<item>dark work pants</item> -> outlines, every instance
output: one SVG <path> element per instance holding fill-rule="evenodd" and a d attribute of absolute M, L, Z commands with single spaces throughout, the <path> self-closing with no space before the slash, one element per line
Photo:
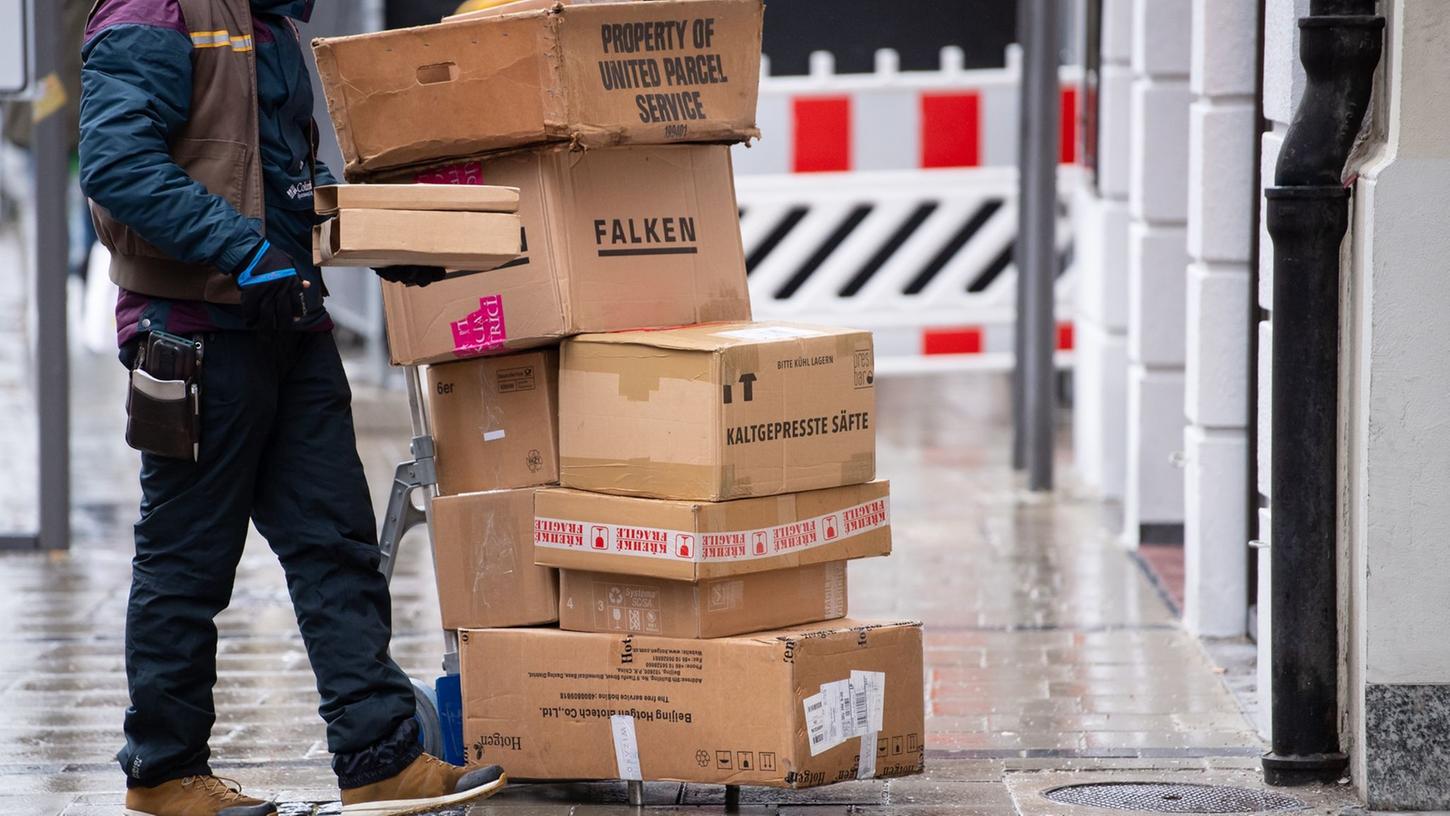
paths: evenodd
<path fill-rule="evenodd" d="M 228 606 L 250 519 L 280 559 L 320 695 L 329 749 L 335 754 L 399 758 L 408 754 L 388 747 L 415 713 L 411 682 L 389 656 L 391 617 L 389 589 L 378 569 L 380 558 L 368 488 L 356 447 L 347 380 L 331 333 L 220 332 L 204 336 L 201 449 L 198 463 L 143 454 L 141 518 L 135 527 L 135 556 L 125 635 L 126 662 L 131 704 L 125 716 L 126 745 L 117 756 L 131 785 L 152 785 L 189 775 L 210 773 L 208 739 L 215 717 L 213 702 L 218 635 L 213 618 Z M 384 778 L 401 769 L 382 768 L 366 775 Z"/>

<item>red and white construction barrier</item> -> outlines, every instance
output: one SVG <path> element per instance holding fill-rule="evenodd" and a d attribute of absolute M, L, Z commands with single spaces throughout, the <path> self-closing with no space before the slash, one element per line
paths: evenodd
<path fill-rule="evenodd" d="M 1016 276 L 1013 253 L 1017 232 L 1017 190 L 1015 169 L 982 167 L 951 170 L 750 175 L 736 179 L 754 313 L 761 319 L 786 319 L 854 326 L 876 332 L 877 370 L 883 374 L 957 368 L 1010 368 L 1011 362 Z M 1061 265 L 1056 292 L 1061 314 L 1067 314 L 1072 294 L 1070 234 L 1065 199 L 1060 213 L 1058 247 Z M 1073 343 L 1070 325 L 1059 327 L 1059 351 L 1069 352 Z M 1071 190 L 1073 171 L 1064 169 L 1062 189 Z"/>
<path fill-rule="evenodd" d="M 1005 69 L 963 70 L 960 48 L 943 48 L 941 71 L 898 71 L 898 55 L 890 49 L 878 51 L 874 74 L 834 74 L 834 59 L 826 52 L 814 53 L 809 76 L 770 77 L 768 61 L 764 61 L 757 120 L 763 135 L 754 145 L 735 149 L 735 164 L 740 174 L 793 173 L 1010 166 L 1016 163 L 1018 87 L 1021 72 L 1016 49 L 1010 49 Z M 1063 68 L 1061 157 L 1065 164 L 1075 162 L 1079 68 Z"/>

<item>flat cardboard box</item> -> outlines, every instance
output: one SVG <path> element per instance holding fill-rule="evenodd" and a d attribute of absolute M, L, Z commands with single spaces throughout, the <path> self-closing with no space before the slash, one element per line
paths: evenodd
<path fill-rule="evenodd" d="M 781 322 L 690 326 L 663 331 L 592 334 L 574 338 L 564 344 L 560 385 L 561 484 L 578 489 L 626 495 L 713 501 L 811 490 L 867 482 L 875 475 L 874 361 L 872 335 L 866 331 Z"/>
<path fill-rule="evenodd" d="M 446 629 L 540 625 L 558 620 L 558 579 L 556 570 L 535 566 L 531 533 L 535 488 L 434 497 L 431 508 L 430 523 L 436 577 L 443 625 Z"/>
<path fill-rule="evenodd" d="M 347 267 L 401 265 L 421 265 L 473 270 L 489 270 L 516 259 L 521 253 L 521 222 L 517 215 L 504 213 L 367 209 L 343 209 L 314 228 L 314 261 L 320 265 Z"/>
<path fill-rule="evenodd" d="M 557 6 L 516 14 L 474 17 L 434 25 L 314 41 L 318 70 L 351 181 L 386 171 L 472 157 L 498 151 L 561 141 L 584 147 L 691 142 L 730 143 L 757 137 L 756 121 L 763 10 L 762 0 L 658 0 L 654 1 Z"/>
<path fill-rule="evenodd" d="M 574 631 L 631 633 L 683 638 L 713 638 L 838 619 L 847 613 L 847 563 L 840 561 L 697 582 L 568 570 L 560 571 L 560 628 Z"/>
<path fill-rule="evenodd" d="M 890 778 L 922 772 L 924 719 L 922 629 L 915 623 L 870 624 L 847 619 L 834 623 L 722 639 L 688 640 L 638 635 L 579 633 L 556 630 L 471 630 L 460 633 L 465 748 L 469 764 L 501 764 L 515 780 L 633 779 L 796 788 L 804 788 L 857 779 Z"/>
<path fill-rule="evenodd" d="M 399 365 L 438 362 L 557 343 L 560 338 L 582 332 L 656 327 L 750 318 L 750 305 L 729 148 L 721 145 L 620 148 L 580 152 L 557 148 L 496 157 L 430 176 L 464 181 L 481 180 L 522 189 L 519 215 L 523 225 L 523 256 L 497 269 L 474 275 L 460 275 L 424 288 L 384 284 L 384 301 L 392 362 Z"/>
<path fill-rule="evenodd" d="M 516 213 L 519 205 L 519 190 L 515 188 L 481 185 L 421 184 L 371 184 L 327 185 L 316 188 L 314 192 L 314 209 L 320 215 L 331 215 L 343 209 L 364 209 Z"/>
<path fill-rule="evenodd" d="M 544 489 L 536 496 L 535 557 L 538 564 L 563 568 L 696 581 L 806 565 L 891 554 L 891 536 L 888 482 L 880 482 L 779 496 L 712 503 L 632 498 L 558 488 Z"/>
<path fill-rule="evenodd" d="M 428 410 L 436 448 L 435 459 L 439 491 L 442 495 L 553 484 L 558 480 L 557 405 L 558 353 L 553 348 L 537 351 L 429 366 L 426 372 Z"/>

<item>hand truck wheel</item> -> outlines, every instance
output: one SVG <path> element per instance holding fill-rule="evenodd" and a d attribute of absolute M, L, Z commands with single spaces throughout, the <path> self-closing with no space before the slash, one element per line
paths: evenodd
<path fill-rule="evenodd" d="M 415 719 L 419 726 L 419 741 L 426 753 L 441 758 L 445 756 L 443 729 L 434 689 L 429 685 L 415 678 L 410 678 L 414 692 L 416 704 Z"/>

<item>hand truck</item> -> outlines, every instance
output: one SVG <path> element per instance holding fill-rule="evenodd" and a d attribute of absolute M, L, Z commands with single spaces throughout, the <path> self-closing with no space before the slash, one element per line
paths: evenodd
<path fill-rule="evenodd" d="M 434 439 L 422 396 L 420 372 L 417 366 L 406 366 L 404 370 L 412 433 L 410 449 L 413 458 L 396 466 L 388 503 L 379 534 L 380 569 L 388 581 L 392 580 L 400 541 L 413 527 L 426 524 L 431 516 L 431 502 L 437 491 Z M 427 752 L 454 764 L 467 764 L 462 735 L 462 705 L 457 632 L 444 629 L 443 673 L 433 684 L 411 677 L 417 703 L 416 718 L 420 727 L 420 741 Z M 628 803 L 636 808 L 644 805 L 644 781 L 627 780 Z M 725 785 L 725 809 L 734 811 L 739 807 L 740 789 L 739 785 Z M 421 493 L 421 506 L 414 503 L 414 492 Z"/>
<path fill-rule="evenodd" d="M 414 527 L 427 524 L 431 514 L 431 501 L 437 491 L 434 441 L 422 396 L 420 372 L 417 366 L 408 366 L 403 369 L 408 398 L 412 436 L 410 446 L 412 458 L 396 465 L 388 503 L 379 533 L 380 569 L 390 584 L 393 577 L 400 541 Z M 416 697 L 420 740 L 428 753 L 455 764 L 465 764 L 465 754 L 462 742 L 462 715 L 457 632 L 444 629 L 443 675 L 432 684 L 410 677 Z M 414 501 L 415 492 L 420 494 L 421 506 Z"/>

